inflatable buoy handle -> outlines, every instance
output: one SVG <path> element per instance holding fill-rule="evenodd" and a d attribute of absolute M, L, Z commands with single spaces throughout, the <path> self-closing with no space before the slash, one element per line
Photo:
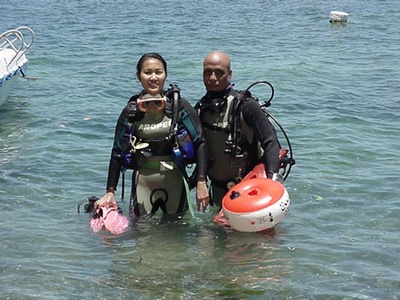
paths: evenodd
<path fill-rule="evenodd" d="M 241 196 L 239 192 L 235 191 L 232 191 L 230 197 L 231 200 L 233 200 Z"/>

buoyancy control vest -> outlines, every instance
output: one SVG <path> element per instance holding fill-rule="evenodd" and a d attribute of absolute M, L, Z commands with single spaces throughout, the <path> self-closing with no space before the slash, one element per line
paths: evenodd
<path fill-rule="evenodd" d="M 263 154 L 263 150 L 259 142 L 253 138 L 254 131 L 245 123 L 241 109 L 241 105 L 246 101 L 254 101 L 258 102 L 275 135 L 278 144 L 281 149 L 279 154 L 280 164 L 279 175 L 284 181 L 289 175 L 291 169 L 295 162 L 290 141 L 285 131 L 276 118 L 265 109 L 270 106 L 274 95 L 274 88 L 268 81 L 257 81 L 249 86 L 246 90 L 242 91 L 233 90 L 233 84 L 228 91 L 206 94 L 195 106 L 202 122 L 206 139 L 211 156 L 219 167 L 213 167 L 212 162 L 208 163 L 211 165 L 210 178 L 218 185 L 222 187 L 226 184 L 226 178 L 235 178 L 232 182 L 237 182 L 241 180 L 241 174 L 244 175 L 258 163 Z M 260 84 L 269 86 L 271 93 L 270 98 L 262 103 L 250 93 L 250 89 Z M 279 130 L 279 136 L 285 139 L 285 144 L 283 148 L 278 137 L 278 136 L 277 127 Z M 247 155 L 247 159 L 243 161 L 243 155 Z M 222 178 L 224 181 L 217 180 Z"/>
<path fill-rule="evenodd" d="M 251 128 L 244 122 L 240 109 L 241 101 L 247 101 L 245 97 L 240 97 L 239 92 L 232 89 L 220 99 L 207 99 L 207 95 L 195 105 L 203 125 L 204 134 L 206 139 L 210 162 L 209 175 L 210 179 L 215 183 L 220 182 L 224 187 L 228 178 L 228 181 L 234 180 L 238 182 L 251 168 L 256 162 L 259 157 L 258 149 L 257 145 L 253 141 Z"/>
<path fill-rule="evenodd" d="M 142 157 L 159 156 L 170 155 L 174 147 L 179 148 L 179 153 L 182 157 L 182 162 L 186 164 L 195 163 L 195 155 L 194 144 L 198 138 L 197 132 L 186 111 L 182 109 L 179 102 L 180 98 L 174 101 L 170 89 L 165 92 L 167 102 L 163 119 L 155 120 L 137 109 L 137 100 L 139 95 L 132 96 L 128 103 L 128 118 L 125 127 L 125 132 L 121 142 L 121 163 L 124 169 L 135 169 L 139 167 L 138 163 Z M 175 92 L 180 89 L 175 86 L 173 86 Z"/>

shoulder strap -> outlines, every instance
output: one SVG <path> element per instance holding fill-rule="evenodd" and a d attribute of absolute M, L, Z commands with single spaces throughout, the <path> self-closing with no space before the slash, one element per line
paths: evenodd
<path fill-rule="evenodd" d="M 129 109 L 128 112 L 128 119 L 130 123 L 134 123 L 132 122 L 136 120 L 135 119 L 137 114 L 137 103 L 136 101 L 132 101 L 128 102 L 128 104 Z"/>
<path fill-rule="evenodd" d="M 232 88 L 228 93 L 224 95 L 217 99 L 218 101 L 211 100 L 211 101 L 207 99 L 207 94 L 200 99 L 195 105 L 194 107 L 198 114 L 204 128 L 210 129 L 216 131 L 220 131 L 224 132 L 228 134 L 231 132 L 231 125 L 233 118 L 233 110 L 236 105 L 238 92 Z M 219 127 L 208 123 L 204 121 L 204 113 L 209 111 L 212 113 L 220 113 L 223 106 L 228 105 L 229 101 L 229 105 L 227 113 L 227 117 L 228 127 Z M 205 98 L 209 103 L 205 104 Z M 230 103 L 232 99 L 234 103 Z"/>
<path fill-rule="evenodd" d="M 230 153 L 230 155 L 234 157 L 238 155 L 238 150 L 240 146 L 242 136 L 241 123 L 241 108 L 240 110 L 241 105 L 245 99 L 246 94 L 240 91 L 237 91 L 232 89 L 230 95 L 227 97 L 234 97 L 233 102 L 230 107 L 228 122 L 229 124 L 229 135 L 226 144 L 228 145 L 228 149 L 225 150 Z"/>
<path fill-rule="evenodd" d="M 136 99 L 137 100 L 139 96 L 140 95 L 133 95 L 129 100 L 127 104 L 128 106 L 128 121 L 129 123 L 133 123 L 135 121 L 139 120 L 143 117 L 143 113 L 139 111 L 138 112 L 137 103 Z"/>
<path fill-rule="evenodd" d="M 171 124 L 170 131 L 168 137 L 169 140 L 173 142 L 177 136 L 178 132 L 179 109 L 180 92 L 180 88 L 175 84 L 170 84 L 170 86 L 166 93 L 167 100 L 168 104 L 167 102 L 166 114 L 171 114 Z"/>

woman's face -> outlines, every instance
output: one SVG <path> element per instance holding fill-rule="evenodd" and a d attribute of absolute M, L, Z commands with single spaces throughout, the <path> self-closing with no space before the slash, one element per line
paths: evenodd
<path fill-rule="evenodd" d="M 145 92 L 146 93 L 153 96 L 160 95 L 162 94 L 164 85 L 166 78 L 166 73 L 163 64 L 160 60 L 153 58 L 149 58 L 142 63 L 141 70 L 137 75 L 138 78 L 142 85 Z"/>

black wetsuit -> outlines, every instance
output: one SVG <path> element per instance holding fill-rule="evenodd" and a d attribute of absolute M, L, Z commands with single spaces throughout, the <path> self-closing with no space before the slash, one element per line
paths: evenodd
<path fill-rule="evenodd" d="M 208 174 L 214 190 L 212 194 L 214 203 L 220 205 L 223 196 L 228 190 L 227 184 L 232 181 L 238 181 L 254 168 L 257 163 L 262 162 L 264 164 L 269 176 L 279 171 L 279 153 L 280 147 L 273 126 L 268 120 L 261 108 L 258 102 L 249 96 L 245 96 L 239 106 L 237 116 L 239 116 L 238 129 L 238 154 L 244 155 L 236 157 L 232 156 L 226 142 L 232 130 L 231 125 L 233 121 L 232 114 L 235 103 L 234 99 L 238 97 L 238 92 L 230 88 L 223 92 L 208 92 L 196 105 L 200 118 L 202 122 L 208 150 L 208 155 L 210 162 L 210 169 Z M 216 196 L 215 188 L 222 189 Z M 263 152 L 262 157 L 259 152 L 260 145 Z"/>

